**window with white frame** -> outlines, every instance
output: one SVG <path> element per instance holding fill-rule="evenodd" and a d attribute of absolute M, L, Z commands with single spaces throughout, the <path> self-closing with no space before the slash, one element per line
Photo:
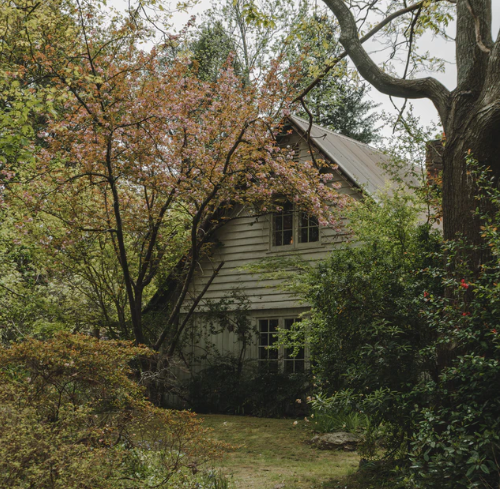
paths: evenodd
<path fill-rule="evenodd" d="M 283 247 L 292 245 L 296 243 L 302 244 L 309 243 L 319 242 L 319 225 L 318 221 L 315 217 L 311 216 L 304 212 L 296 212 L 293 204 L 287 203 L 281 206 L 281 211 L 274 213 L 272 219 L 272 247 Z"/>
<path fill-rule="evenodd" d="M 279 353 L 275 345 L 277 341 L 277 336 L 279 323 L 279 319 L 259 319 L 259 343 L 258 347 L 259 351 L 259 361 L 264 362 L 269 369 L 269 370 L 277 372 L 278 368 Z"/>
<path fill-rule="evenodd" d="M 259 360 L 262 366 L 266 366 L 269 371 L 274 372 L 281 371 L 287 373 L 301 373 L 305 371 L 305 349 L 302 341 L 295 335 L 294 342 L 298 346 L 287 348 L 278 346 L 278 339 L 279 329 L 288 330 L 294 329 L 293 325 L 301 320 L 298 318 L 267 318 L 258 320 L 259 340 L 258 346 L 259 352 Z"/>

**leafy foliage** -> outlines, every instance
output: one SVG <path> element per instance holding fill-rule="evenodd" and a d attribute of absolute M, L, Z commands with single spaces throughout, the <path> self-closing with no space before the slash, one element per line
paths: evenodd
<path fill-rule="evenodd" d="M 382 447 L 386 458 L 400 461 L 400 485 L 422 488 L 454 488 L 497 487 L 500 479 L 498 453 L 500 445 L 498 419 L 500 400 L 496 386 L 500 377 L 498 293 L 500 274 L 498 223 L 500 219 L 500 194 L 488 173 L 478 170 L 473 162 L 469 161 L 469 176 L 477 187 L 483 208 L 490 208 L 483 216 L 482 241 L 478 246 L 489 250 L 489 259 L 481 265 L 481 273 L 475 276 L 470 243 L 463 238 L 444 243 L 426 226 L 418 226 L 419 207 L 415 207 L 415 197 L 395 195 L 383 198 L 381 204 L 370 203 L 361 205 L 351 213 L 351 225 L 359 242 L 351 248 L 335 252 L 329 260 L 310 275 L 308 296 L 314 306 L 311 324 L 311 344 L 323 390 L 312 405 L 335 411 L 362 412 L 368 416 L 367 442 L 362 448 L 364 456 L 375 457 Z"/>
<path fill-rule="evenodd" d="M 46 112 L 36 155 L 17 172 L 15 161 L 7 169 L 14 174 L 4 195 L 10 210 L 15 209 L 18 228 L 46 253 L 45 266 L 58 274 L 92 311 L 91 323 L 111 336 L 135 340 L 159 348 L 168 336 L 172 346 L 181 334 L 176 329 L 177 319 L 199 256 L 209 251 L 208 243 L 216 229 L 225 223 L 234 205 L 244 203 L 250 210 L 270 202 L 272 193 L 301 194 L 306 209 L 324 219 L 333 218 L 325 202 L 334 197 L 323 175 L 310 166 L 298 165 L 275 143 L 283 115 L 291 100 L 291 88 L 297 70 L 272 62 L 258 83 L 244 85 L 231 67 L 226 67 L 214 82 L 196 77 L 182 52 L 167 61 L 163 44 L 144 50 L 141 43 L 154 40 L 151 30 L 130 11 L 122 15 L 104 10 L 100 3 L 84 2 L 79 6 L 65 3 L 65 17 L 69 26 L 62 35 L 51 35 L 37 54 L 28 49 L 24 55 L 32 68 L 51 81 L 56 92 L 64 94 L 58 102 L 56 112 Z M 182 284 L 167 321 L 145 328 L 142 321 L 143 304 L 154 294 L 161 268 L 177 272 Z M 37 35 L 42 26 L 29 24 Z M 77 42 L 66 43 L 68 34 Z M 185 258 L 180 270 L 172 270 Z"/>
<path fill-rule="evenodd" d="M 199 465 L 217 454 L 219 448 L 206 440 L 204 431 L 192 413 L 161 410 L 153 407 L 144 399 L 142 389 L 131 377 L 129 362 L 138 356 L 143 358 L 151 355 L 145 348 L 134 347 L 129 343 L 102 341 L 80 335 L 60 333 L 51 340 L 43 342 L 33 339 L 0 349 L 0 452 L 1 482 L 4 487 L 107 487 L 182 487 L 181 482 L 190 480 L 192 464 Z"/>
<path fill-rule="evenodd" d="M 216 2 L 208 13 L 191 47 L 193 58 L 199 62 L 199 73 L 204 77 L 208 69 L 212 74 L 210 79 L 215 79 L 217 72 L 229 57 L 236 73 L 247 82 L 254 77 L 258 77 L 271 58 L 282 59 L 291 66 L 300 65 L 300 77 L 295 83 L 296 94 L 310 83 L 339 52 L 340 46 L 337 40 L 337 25 L 327 11 L 308 1 L 297 3 L 285 0 L 271 2 L 239 1 Z M 315 118 L 315 122 L 347 136 L 369 144 L 378 138 L 375 126 L 378 117 L 371 112 L 376 106 L 366 98 L 367 86 L 354 76 L 343 62 L 309 95 L 307 104 Z M 304 116 L 305 112 L 299 109 L 299 115 Z M 200 62 L 201 52 L 205 57 Z"/>
<path fill-rule="evenodd" d="M 412 479 L 416 487 L 443 487 L 450 488 L 497 487 L 500 481 L 499 451 L 500 447 L 498 412 L 500 408 L 500 396 L 496 386 L 500 377 L 500 345 L 498 335 L 500 330 L 498 285 L 500 281 L 500 241 L 498 231 L 500 219 L 500 193 L 487 171 L 481 170 L 469 155 L 469 174 L 477 188 L 479 197 L 489 204 L 490 212 L 482 216 L 484 223 L 481 245 L 490 251 L 490 259 L 481 265 L 481 273 L 475 278 L 470 258 L 470 244 L 461 239 L 446 243 L 444 249 L 445 267 L 431 272 L 440 276 L 446 286 L 447 293 L 443 296 L 428 297 L 427 321 L 438 332 L 437 359 L 440 371 L 438 379 L 421 385 L 417 392 L 431 401 L 416 414 L 417 424 L 411 452 L 414 473 Z"/>
<path fill-rule="evenodd" d="M 391 457 L 398 456 L 400 447 L 408 444 L 413 432 L 413 409 L 418 400 L 414 387 L 422 378 L 435 375 L 435 356 L 429 345 L 438 338 L 436 332 L 430 327 L 421 313 L 424 294 L 437 294 L 443 291 L 439 281 L 421 271 L 434 263 L 427 253 L 439 250 L 439 235 L 428 226 L 419 224 L 423 209 L 417 196 L 395 190 L 378 196 L 378 201 L 368 200 L 355 204 L 347 216 L 356 243 L 334 251 L 329 259 L 307 275 L 308 297 L 313 306 L 311 319 L 308 323 L 310 343 L 317 377 L 322 390 L 321 398 L 332 396 L 328 403 L 328 411 L 332 413 L 361 413 L 369 418 L 367 441 L 374 441 L 375 431 Z M 375 454 L 374 447 L 365 446 L 365 454 Z M 383 435 L 378 431 L 383 424 Z"/>
<path fill-rule="evenodd" d="M 346 63 L 342 62 L 336 66 L 308 96 L 306 104 L 316 123 L 329 128 L 334 131 L 365 143 L 371 143 L 378 139 L 378 130 L 375 126 L 380 118 L 373 111 L 377 106 L 366 97 L 369 90 L 367 85 L 360 81 L 348 67 Z M 314 6 L 296 22 L 293 33 L 290 37 L 290 45 L 287 55 L 292 60 L 300 59 L 302 70 L 302 76 L 299 87 L 306 88 L 320 73 L 342 50 L 337 38 L 338 26 L 332 17 L 328 15 L 327 11 Z M 307 113 L 301 109 L 298 114 L 308 118 Z"/>

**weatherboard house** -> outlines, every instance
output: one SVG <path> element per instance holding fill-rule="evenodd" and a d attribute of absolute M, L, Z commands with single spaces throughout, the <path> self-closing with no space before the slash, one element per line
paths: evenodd
<path fill-rule="evenodd" d="M 345 240 L 346 236 L 333 229 L 319 225 L 317 221 L 294 208 L 293 204 L 283 206 L 282 212 L 256 217 L 242 209 L 235 209 L 239 218 L 232 219 L 218 231 L 217 240 L 220 245 L 215 247 L 210 257 L 202 261 L 192 284 L 192 296 L 199 294 L 206 286 L 216 268 L 224 261 L 224 265 L 206 291 L 204 301 L 215 303 L 222 300 L 235 290 L 245 295 L 247 302 L 246 314 L 253 328 L 253 339 L 245 350 L 245 359 L 252 359 L 273 366 L 276 370 L 289 373 L 300 372 L 308 367 L 307 350 L 295 351 L 292 356 L 283 348 L 266 348 L 275 342 L 277 329 L 288 329 L 309 309 L 307 305 L 279 287 L 279 280 L 267 279 L 243 268 L 264 258 L 277 257 L 289 257 L 297 255 L 310 263 L 324 259 Z M 387 163 L 387 156 L 370 146 L 313 124 L 310 134 L 316 156 L 332 164 L 333 181 L 340 184 L 339 192 L 360 199 L 364 193 L 372 194 L 385 187 L 388 178 L 380 164 Z M 227 328 L 217 334 L 194 337 L 191 343 L 185 343 L 184 358 L 190 358 L 191 373 L 201 370 L 209 363 L 206 354 L 211 348 L 221 354 L 240 354 L 241 344 L 236 331 Z M 293 116 L 289 118 L 290 127 L 283 144 L 294 148 L 296 156 L 302 161 L 310 160 L 310 149 L 305 137 L 309 124 L 301 118 Z M 207 320 L 207 314 L 202 302 L 192 318 L 193 330 L 202 330 Z"/>

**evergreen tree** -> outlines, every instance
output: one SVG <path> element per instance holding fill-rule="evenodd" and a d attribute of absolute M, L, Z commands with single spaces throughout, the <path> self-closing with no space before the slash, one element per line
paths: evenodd
<path fill-rule="evenodd" d="M 296 87 L 297 94 L 315 78 L 324 64 L 342 50 L 336 39 L 337 25 L 327 12 L 304 1 L 297 4 L 286 0 L 270 3 L 247 2 L 227 0 L 222 3 L 216 2 L 207 14 L 190 46 L 192 57 L 198 67 L 198 76 L 205 80 L 216 80 L 221 69 L 229 59 L 236 73 L 247 84 L 251 78 L 258 77 L 261 70 L 274 58 L 280 57 L 291 66 L 298 64 L 302 67 L 303 74 L 300 85 Z M 340 63 L 323 82 L 310 93 L 307 105 L 314 117 L 315 122 L 342 134 L 365 143 L 370 143 L 377 139 L 376 123 L 379 116 L 370 112 L 377 106 L 365 97 L 369 87 L 355 78 L 346 63 Z M 297 115 L 308 116 L 301 108 Z"/>

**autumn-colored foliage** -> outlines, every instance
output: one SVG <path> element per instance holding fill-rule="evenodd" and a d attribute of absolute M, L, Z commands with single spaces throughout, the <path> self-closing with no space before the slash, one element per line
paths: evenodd
<path fill-rule="evenodd" d="M 157 487 L 182 487 L 176 483 L 189 478 L 193 468 L 218 455 L 220 446 L 207 440 L 205 431 L 192 413 L 163 410 L 153 407 L 143 396 L 143 390 L 131 377 L 130 361 L 138 356 L 143 357 L 151 354 L 147 349 L 124 342 L 102 341 L 81 335 L 72 335 L 63 333 L 46 342 L 31 339 L 0 350 L 0 483 L 2 487 L 78 488 L 131 487 L 148 487 L 156 481 Z"/>

